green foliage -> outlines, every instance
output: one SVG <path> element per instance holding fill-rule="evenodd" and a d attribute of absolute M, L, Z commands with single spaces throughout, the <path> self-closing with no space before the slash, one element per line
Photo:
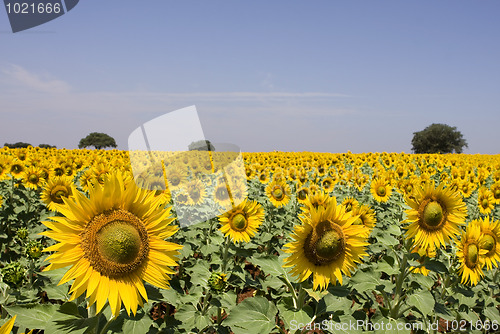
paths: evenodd
<path fill-rule="evenodd" d="M 188 147 L 189 151 L 197 150 L 198 151 L 215 151 L 215 148 L 212 143 L 208 140 L 198 140 L 200 141 L 192 142 Z"/>
<path fill-rule="evenodd" d="M 462 153 L 464 147 L 469 147 L 461 132 L 456 129 L 456 127 L 452 127 L 445 124 L 432 124 L 421 131 L 415 132 L 412 141 L 412 148 L 413 152 L 418 154 L 429 153 Z"/>
<path fill-rule="evenodd" d="M 111 147 L 116 148 L 117 146 L 115 139 L 108 135 L 103 133 L 92 132 L 86 137 L 81 139 L 78 145 L 79 148 L 85 148 L 90 146 L 94 146 L 96 149 L 100 149 L 108 147 Z"/>
<path fill-rule="evenodd" d="M 38 147 L 43 148 L 56 148 L 56 147 L 55 145 L 43 144 L 39 144 Z"/>
<path fill-rule="evenodd" d="M 30 146 L 31 146 L 31 144 L 23 142 L 19 142 L 12 144 L 6 143 L 3 145 L 12 149 L 17 148 L 26 148 Z"/>

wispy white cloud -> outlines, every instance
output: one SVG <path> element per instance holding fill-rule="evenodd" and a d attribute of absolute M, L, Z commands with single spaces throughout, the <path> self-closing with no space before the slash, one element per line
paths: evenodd
<path fill-rule="evenodd" d="M 229 100 L 238 101 L 261 100 L 283 100 L 293 98 L 313 99 L 326 98 L 349 97 L 349 95 L 336 93 L 314 92 L 260 92 L 241 91 L 237 92 L 200 92 L 178 93 L 164 93 L 142 92 L 128 92 L 127 95 L 132 96 L 138 96 L 162 99 L 189 99 L 212 100 Z"/>
<path fill-rule="evenodd" d="M 13 64 L 1 70 L 5 78 L 11 84 L 19 87 L 23 89 L 31 90 L 44 93 L 56 94 L 69 93 L 72 87 L 64 81 L 53 78 L 49 76 L 43 76 L 33 73 L 18 65 Z"/>
<path fill-rule="evenodd" d="M 108 132 L 116 138 L 121 148 L 126 148 L 128 135 L 141 124 L 166 113 L 195 104 L 199 112 L 203 127 L 207 134 L 221 142 L 235 142 L 247 149 L 259 149 L 252 146 L 257 139 L 275 142 L 274 137 L 282 138 L 287 143 L 300 129 L 326 124 L 324 120 L 335 121 L 337 116 L 356 113 L 355 108 L 349 108 L 347 95 L 327 92 L 245 91 L 221 92 L 173 92 L 127 91 L 116 92 L 106 91 L 94 91 L 87 92 L 72 88 L 70 84 L 57 78 L 32 73 L 20 66 L 13 65 L 6 68 L 0 68 L 0 116 L 7 121 L 0 125 L 1 138 L 5 141 L 14 141 L 24 137 L 29 142 L 45 142 L 70 147 L 76 145 L 81 137 L 91 131 Z M 24 124 L 21 133 L 17 124 Z M 286 126 L 275 126 L 286 122 Z M 263 136 L 261 132 L 266 132 L 268 136 Z"/>

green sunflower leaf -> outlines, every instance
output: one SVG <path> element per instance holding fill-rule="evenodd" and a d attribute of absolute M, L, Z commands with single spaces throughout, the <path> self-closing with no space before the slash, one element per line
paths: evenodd
<path fill-rule="evenodd" d="M 51 320 L 56 313 L 59 308 L 59 305 L 51 304 L 24 304 L 26 305 L 12 306 L 2 306 L 11 316 L 17 315 L 16 324 L 19 324 L 27 328 L 34 329 L 45 329 L 46 326 Z"/>
<path fill-rule="evenodd" d="M 413 294 L 408 297 L 407 304 L 413 306 L 423 315 L 429 315 L 434 309 L 435 301 L 433 296 L 431 292 L 426 290 L 427 291 L 416 292 L 418 293 Z"/>
<path fill-rule="evenodd" d="M 271 333 L 276 326 L 276 315 L 279 311 L 274 304 L 270 302 L 265 298 L 260 296 L 247 298 L 231 310 L 229 316 L 224 320 L 223 324 L 226 326 L 230 326 L 232 330 L 235 334 L 252 334 Z"/>

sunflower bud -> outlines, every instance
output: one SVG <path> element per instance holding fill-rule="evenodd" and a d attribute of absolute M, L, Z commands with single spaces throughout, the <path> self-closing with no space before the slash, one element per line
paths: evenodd
<path fill-rule="evenodd" d="M 17 231 L 17 235 L 19 239 L 24 240 L 28 237 L 29 233 L 28 229 L 26 228 L 19 228 Z"/>
<path fill-rule="evenodd" d="M 14 288 L 20 286 L 25 276 L 25 269 L 23 265 L 18 262 L 8 263 L 3 269 L 2 267 L 1 272 L 3 281 L 11 287 Z"/>
<path fill-rule="evenodd" d="M 219 272 L 213 272 L 210 277 L 208 281 L 210 288 L 216 291 L 223 291 L 227 284 L 227 275 L 223 273 Z"/>
<path fill-rule="evenodd" d="M 27 245 L 25 251 L 28 256 L 33 259 L 37 259 L 41 257 L 42 253 L 43 246 L 42 245 L 38 240 L 31 240 Z"/>

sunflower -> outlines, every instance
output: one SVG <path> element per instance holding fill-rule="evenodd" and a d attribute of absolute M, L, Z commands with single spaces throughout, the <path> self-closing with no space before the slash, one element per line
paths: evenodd
<path fill-rule="evenodd" d="M 9 170 L 10 162 L 11 164 L 11 159 L 6 156 L 2 155 L 0 155 L 0 180 L 6 179 L 8 178 L 7 174 Z"/>
<path fill-rule="evenodd" d="M 216 203 L 220 205 L 223 209 L 225 211 L 230 208 L 231 208 L 231 200 L 230 196 L 229 191 L 224 180 L 220 180 L 222 181 L 217 182 L 214 189 L 214 196 L 213 196 Z"/>
<path fill-rule="evenodd" d="M 240 242 L 249 242 L 251 237 L 253 237 L 264 220 L 264 210 L 258 202 L 245 199 L 245 200 L 231 210 L 219 217 L 219 221 L 222 225 L 220 231 L 232 239 L 233 243 Z"/>
<path fill-rule="evenodd" d="M 310 192 L 309 193 L 309 188 L 305 186 L 298 188 L 296 192 L 296 197 L 298 201 L 298 202 L 303 204 L 306 200 Z"/>
<path fill-rule="evenodd" d="M 368 206 L 366 205 L 359 205 L 352 208 L 351 214 L 358 217 L 353 223 L 353 225 L 364 225 L 367 229 L 367 238 L 375 226 L 376 222 L 375 211 Z"/>
<path fill-rule="evenodd" d="M 180 168 L 176 168 L 170 167 L 172 168 L 167 168 L 165 172 L 168 183 L 168 187 L 170 191 L 172 191 L 180 188 L 186 180 L 187 178 L 187 173 L 184 169 Z"/>
<path fill-rule="evenodd" d="M 494 208 L 495 199 L 492 192 L 485 187 L 481 187 L 478 192 L 478 206 L 480 213 L 486 215 L 491 214 L 491 213 Z"/>
<path fill-rule="evenodd" d="M 486 265 L 488 270 L 490 270 L 494 267 L 497 267 L 500 262 L 500 221 L 490 221 L 488 216 L 483 219 L 479 220 L 475 220 L 471 223 L 475 223 L 479 225 L 483 236 L 480 242 L 480 248 L 484 249 L 488 252 L 484 256 Z"/>
<path fill-rule="evenodd" d="M 342 204 L 345 208 L 346 212 L 350 212 L 351 211 L 355 208 L 359 206 L 359 203 L 355 198 L 351 197 L 347 197 L 343 200 Z"/>
<path fill-rule="evenodd" d="M 188 182 L 185 186 L 186 191 L 190 198 L 191 199 L 190 204 L 193 205 L 200 205 L 204 200 L 206 196 L 206 192 L 205 185 L 198 179 L 193 179 L 192 181 Z"/>
<path fill-rule="evenodd" d="M 21 177 L 25 169 L 25 166 L 23 162 L 16 159 L 14 159 L 11 163 L 9 171 L 11 175 L 15 178 Z"/>
<path fill-rule="evenodd" d="M 1 195 L 0 196 L 0 209 L 2 207 L 3 203 L 3 199 Z"/>
<path fill-rule="evenodd" d="M 327 192 L 329 192 L 333 191 L 334 188 L 336 183 L 335 182 L 332 178 L 328 177 L 321 181 L 321 185 L 323 189 Z"/>
<path fill-rule="evenodd" d="M 313 194 L 310 191 L 308 194 L 305 201 L 303 201 L 301 208 L 304 214 L 310 214 L 311 210 L 320 208 L 321 207 L 325 209 L 332 205 L 332 198 L 329 194 L 322 191 L 319 191 Z"/>
<path fill-rule="evenodd" d="M 36 167 L 32 166 L 27 168 L 26 168 L 24 172 L 23 173 L 23 183 L 25 187 L 36 190 L 40 187 L 45 183 L 45 179 L 42 176 L 41 171 Z"/>
<path fill-rule="evenodd" d="M 103 182 L 90 190 L 89 197 L 75 191 L 74 198 L 64 199 L 64 205 L 56 205 L 57 209 L 64 217 L 51 217 L 52 221 L 43 222 L 50 229 L 42 234 L 60 242 L 47 248 L 44 252 L 55 252 L 46 259 L 52 263 L 45 270 L 56 269 L 72 265 L 58 284 L 63 284 L 74 279 L 70 292 L 72 301 L 85 292 L 91 306 L 96 302 L 96 312 L 100 312 L 108 300 L 112 312 L 115 317 L 119 314 L 122 302 L 128 314 L 136 314 L 138 305 L 143 305 L 143 299 L 147 301 L 147 294 L 142 280 L 161 288 L 168 289 L 169 274 L 175 273 L 168 266 L 177 266 L 176 257 L 181 246 L 163 240 L 177 232 L 177 227 L 168 225 L 175 219 L 170 217 L 171 210 L 157 206 L 152 192 L 137 187 L 134 182 L 125 183 L 120 172 L 110 174 Z"/>
<path fill-rule="evenodd" d="M 383 178 L 377 178 L 379 179 L 374 179 L 371 184 L 370 190 L 374 199 L 378 202 L 382 202 L 383 203 L 387 202 L 392 192 L 392 188 L 388 182 Z"/>
<path fill-rule="evenodd" d="M 46 183 L 44 187 L 41 195 L 41 199 L 47 206 L 50 211 L 55 211 L 55 205 L 59 204 L 63 204 L 63 198 L 68 198 L 74 195 L 77 191 L 70 177 L 62 177 L 55 177 L 50 180 Z"/>
<path fill-rule="evenodd" d="M 364 249 L 367 244 L 365 226 L 353 224 L 357 217 L 345 212 L 342 206 L 337 205 L 336 199 L 332 198 L 331 203 L 326 210 L 322 207 L 311 210 L 310 215 L 300 215 L 302 224 L 294 226 L 293 241 L 285 245 L 285 252 L 291 255 L 285 259 L 284 267 L 292 267 L 291 273 L 302 281 L 313 275 L 313 289 L 326 289 L 331 280 L 334 284 L 338 281 L 342 284 L 342 274 L 349 276 L 363 256 L 367 255 Z"/>
<path fill-rule="evenodd" d="M 416 188 L 413 196 L 406 198 L 406 202 L 412 209 L 406 210 L 407 218 L 404 222 L 408 222 L 412 223 L 407 227 L 407 239 L 414 238 L 413 242 L 415 246 L 420 246 L 425 249 L 433 245 L 437 248 L 449 242 L 460 234 L 460 226 L 464 224 L 467 211 L 459 192 L 453 191 L 441 184 L 436 189 L 432 183 L 428 183 L 423 188 Z"/>
<path fill-rule="evenodd" d="M 476 187 L 474 183 L 473 183 L 468 180 L 466 180 L 460 183 L 460 190 L 464 198 L 469 198 L 472 194 Z"/>
<path fill-rule="evenodd" d="M 185 189 L 182 189 L 176 193 L 174 197 L 174 201 L 176 205 L 176 206 L 191 205 L 191 200 Z"/>
<path fill-rule="evenodd" d="M 80 185 L 83 190 L 83 191 L 88 192 L 97 182 L 94 175 L 93 171 L 89 168 L 81 175 L 79 179 Z"/>
<path fill-rule="evenodd" d="M 494 198 L 495 204 L 500 204 L 500 182 L 495 182 L 497 183 L 492 184 L 490 188 L 490 189 L 492 193 Z"/>
<path fill-rule="evenodd" d="M 259 182 L 263 184 L 267 184 L 269 181 L 269 172 L 266 170 L 262 170 L 258 175 Z"/>
<path fill-rule="evenodd" d="M 230 187 L 231 200 L 232 199 L 234 205 L 238 205 L 240 203 L 248 197 L 248 188 L 245 180 L 243 179 L 234 178 L 226 180 L 228 181 L 227 183 Z"/>
<path fill-rule="evenodd" d="M 285 182 L 280 182 L 272 181 L 266 186 L 265 191 L 268 198 L 275 207 L 279 207 L 284 206 L 290 201 L 290 197 L 291 191 L 290 186 Z"/>
<path fill-rule="evenodd" d="M 462 276 L 461 283 L 468 283 L 475 286 L 484 274 L 482 269 L 485 263 L 484 255 L 489 251 L 480 247 L 480 243 L 482 235 L 479 224 L 475 223 L 469 223 L 466 229 L 466 232 L 462 232 L 461 240 L 457 245 L 457 250 L 456 254 L 460 262 L 459 273 Z"/>

